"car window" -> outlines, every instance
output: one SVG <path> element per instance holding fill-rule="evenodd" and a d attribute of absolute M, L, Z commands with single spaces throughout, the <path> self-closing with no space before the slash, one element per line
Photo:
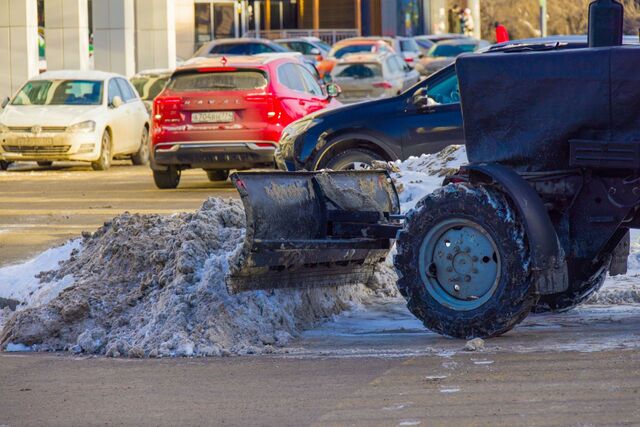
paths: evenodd
<path fill-rule="evenodd" d="M 310 55 L 311 53 L 310 52 L 313 47 L 313 46 L 307 43 L 303 42 L 288 42 L 287 45 L 288 48 L 294 51 L 299 52 L 305 55 Z"/>
<path fill-rule="evenodd" d="M 116 78 L 117 83 L 119 87 L 120 91 L 122 95 L 122 99 L 125 103 L 126 102 L 130 101 L 136 98 L 136 96 L 128 82 L 124 79 L 120 78 Z"/>
<path fill-rule="evenodd" d="M 119 96 L 123 100 L 123 96 L 116 81 L 116 79 L 112 79 L 109 81 L 108 90 L 108 102 L 110 106 L 113 102 L 113 99 L 117 96 Z"/>
<path fill-rule="evenodd" d="M 26 83 L 14 98 L 11 104 L 16 106 L 27 105 L 98 105 L 102 103 L 102 91 L 103 85 L 102 81 L 80 80 L 34 80 Z"/>
<path fill-rule="evenodd" d="M 262 53 L 267 53 L 275 51 L 265 44 L 259 43 L 224 43 L 226 44 L 216 45 L 211 49 L 210 53 L 213 54 L 245 55 L 252 55 Z"/>
<path fill-rule="evenodd" d="M 168 86 L 171 90 L 180 92 L 201 91 L 209 92 L 216 91 L 246 90 L 263 89 L 267 86 L 267 79 L 265 74 L 260 71 L 244 70 L 236 70 L 238 71 L 178 73 L 173 76 Z"/>
<path fill-rule="evenodd" d="M 305 92 L 306 92 L 314 96 L 322 97 L 324 94 L 321 87 L 309 72 L 304 67 L 300 65 L 296 65 L 296 68 L 303 79 L 306 88 Z"/>
<path fill-rule="evenodd" d="M 250 55 L 254 55 L 264 53 L 271 53 L 275 52 L 275 49 L 271 48 L 269 45 L 260 43 L 251 43 L 250 45 L 249 52 L 250 50 Z"/>
<path fill-rule="evenodd" d="M 477 49 L 477 44 L 463 44 L 457 45 L 441 44 L 433 46 L 427 56 L 434 57 L 456 57 L 464 53 L 473 52 Z"/>
<path fill-rule="evenodd" d="M 419 49 L 418 45 L 414 39 L 401 39 L 400 42 L 401 51 L 404 52 L 417 52 L 420 50 Z"/>
<path fill-rule="evenodd" d="M 347 78 L 362 79 L 378 77 L 382 77 L 382 68 L 380 63 L 356 63 L 354 64 L 340 64 L 335 67 L 334 75 L 338 78 Z"/>
<path fill-rule="evenodd" d="M 387 65 L 390 73 L 393 74 L 399 73 L 401 70 L 398 64 L 396 60 L 395 62 L 395 58 L 396 57 L 392 56 L 387 59 Z"/>
<path fill-rule="evenodd" d="M 348 54 L 356 53 L 373 52 L 376 50 L 376 46 L 373 42 L 372 44 L 364 44 L 348 45 L 343 47 L 333 48 L 329 55 L 338 59 L 339 59 Z"/>
<path fill-rule="evenodd" d="M 427 92 L 428 96 L 434 100 L 438 104 L 446 105 L 458 103 L 460 102 L 460 96 L 457 75 L 455 72 L 435 83 L 428 86 Z"/>
<path fill-rule="evenodd" d="M 306 87 L 302 77 L 293 64 L 287 63 L 279 66 L 277 73 L 279 82 L 288 88 L 297 91 L 302 92 L 306 92 Z"/>

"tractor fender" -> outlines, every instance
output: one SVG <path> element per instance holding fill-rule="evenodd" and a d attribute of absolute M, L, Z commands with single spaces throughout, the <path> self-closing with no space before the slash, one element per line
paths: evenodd
<path fill-rule="evenodd" d="M 468 165 L 463 167 L 469 174 L 470 183 L 489 183 L 498 187 L 510 198 L 523 220 L 530 248 L 531 268 L 535 276 L 536 288 L 540 295 L 553 294 L 565 291 L 568 287 L 568 271 L 564 252 L 546 209 L 537 193 L 530 184 L 512 169 L 496 163 L 482 163 Z"/>

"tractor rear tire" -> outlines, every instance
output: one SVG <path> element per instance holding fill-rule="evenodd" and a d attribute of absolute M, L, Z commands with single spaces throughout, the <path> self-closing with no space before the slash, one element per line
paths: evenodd
<path fill-rule="evenodd" d="M 423 199 L 408 215 L 404 228 L 399 235 L 395 265 L 399 273 L 398 289 L 407 301 L 408 308 L 428 329 L 444 335 L 464 339 L 493 337 L 509 331 L 527 316 L 538 299 L 529 265 L 530 256 L 524 227 L 516 212 L 502 193 L 489 187 L 466 184 L 449 184 Z"/>

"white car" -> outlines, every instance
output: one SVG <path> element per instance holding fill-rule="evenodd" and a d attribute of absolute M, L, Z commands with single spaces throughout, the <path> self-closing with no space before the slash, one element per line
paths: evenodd
<path fill-rule="evenodd" d="M 109 169 L 113 158 L 130 158 L 134 164 L 147 164 L 149 156 L 149 116 L 142 101 L 127 79 L 121 75 L 96 71 L 50 71 L 42 74 L 28 81 L 12 99 L 4 102 L 4 108 L 0 114 L 0 161 L 37 161 L 40 166 L 50 166 L 53 161 L 88 161 L 96 171 Z"/>
<path fill-rule="evenodd" d="M 391 53 L 375 54 L 368 53 L 364 54 L 353 54 L 345 55 L 335 66 L 331 73 L 332 81 L 342 89 L 338 100 L 344 103 L 350 103 L 395 96 L 401 93 L 419 81 L 419 73 L 411 68 L 399 55 Z"/>

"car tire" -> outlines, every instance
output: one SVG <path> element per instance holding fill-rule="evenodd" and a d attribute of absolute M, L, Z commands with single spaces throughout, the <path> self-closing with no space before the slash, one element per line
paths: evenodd
<path fill-rule="evenodd" d="M 160 189 L 174 189 L 178 187 L 180 181 L 181 175 L 181 171 L 175 166 L 168 166 L 167 170 L 163 171 L 153 170 L 153 175 L 156 186 Z"/>
<path fill-rule="evenodd" d="M 209 181 L 214 182 L 221 181 L 225 181 L 228 179 L 229 175 L 229 170 L 206 170 L 207 176 L 209 180 Z"/>
<path fill-rule="evenodd" d="M 149 129 L 145 126 L 142 133 L 140 146 L 138 152 L 134 153 L 131 158 L 133 165 L 149 165 L 149 154 L 150 150 L 149 143 Z"/>
<path fill-rule="evenodd" d="M 53 162 L 51 161 L 37 161 L 37 165 L 40 167 L 48 167 L 52 166 Z"/>
<path fill-rule="evenodd" d="M 112 160 L 112 155 L 111 150 L 112 146 L 111 141 L 111 135 L 106 129 L 103 134 L 101 139 L 101 143 L 100 156 L 97 161 L 92 162 L 91 167 L 92 165 L 93 170 L 100 171 L 104 171 L 110 168 Z"/>
<path fill-rule="evenodd" d="M 329 169 L 339 171 L 369 169 L 374 161 L 384 161 L 384 159 L 378 154 L 371 150 L 363 148 L 352 148 L 341 152 L 335 156 L 323 162 L 321 169 Z"/>
<path fill-rule="evenodd" d="M 419 202 L 416 208 L 408 213 L 404 229 L 400 232 L 397 244 L 397 254 L 394 262 L 399 274 L 398 289 L 407 301 L 408 308 L 429 329 L 443 335 L 464 339 L 493 337 L 509 331 L 525 318 L 538 300 L 530 264 L 530 256 L 524 227 L 516 212 L 502 193 L 489 187 L 464 184 L 450 184 L 436 191 Z"/>

